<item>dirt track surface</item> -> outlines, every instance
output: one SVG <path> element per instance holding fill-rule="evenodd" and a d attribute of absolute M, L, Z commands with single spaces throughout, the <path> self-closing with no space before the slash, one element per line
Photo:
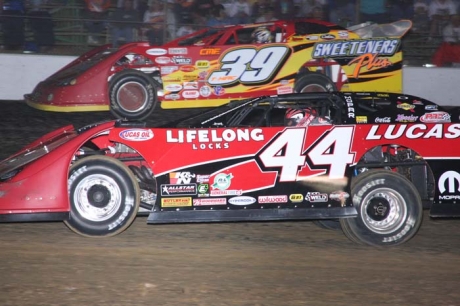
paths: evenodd
<path fill-rule="evenodd" d="M 139 217 L 129 229 L 119 236 L 101 239 L 83 238 L 68 230 L 63 223 L 0 224 L 0 305 L 212 305 L 310 305 L 314 306 L 347 305 L 460 305 L 460 220 L 431 220 L 426 213 L 421 229 L 414 239 L 397 248 L 379 249 L 352 244 L 341 232 L 320 229 L 310 222 L 236 223 L 214 224 L 146 225 L 145 217 Z M 39 136 L 60 126 L 73 123 L 78 127 L 90 123 L 111 118 L 110 113 L 56 114 L 29 109 L 23 102 L 0 102 L 0 133 L 2 141 L 0 159 L 5 158 Z M 150 120 L 160 123 L 187 112 L 162 111 Z"/>

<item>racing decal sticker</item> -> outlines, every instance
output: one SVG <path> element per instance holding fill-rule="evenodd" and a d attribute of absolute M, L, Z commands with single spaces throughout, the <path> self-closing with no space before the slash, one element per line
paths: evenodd
<path fill-rule="evenodd" d="M 356 116 L 356 123 L 367 123 L 367 116 Z"/>
<path fill-rule="evenodd" d="M 388 56 L 392 56 L 398 50 L 400 43 L 400 39 L 368 39 L 364 40 L 361 40 L 325 42 L 316 42 L 312 51 L 312 58 L 321 58 L 328 57 L 326 58 L 343 57 L 352 57 L 370 54 L 376 54 Z"/>
<path fill-rule="evenodd" d="M 196 177 L 196 182 L 199 183 L 208 183 L 210 178 L 210 176 L 208 173 L 207 175 L 197 174 Z"/>
<path fill-rule="evenodd" d="M 394 120 L 397 122 L 416 122 L 418 120 L 419 116 L 409 115 L 398 114 L 396 119 Z"/>
<path fill-rule="evenodd" d="M 223 173 L 219 173 L 214 177 L 214 181 L 212 185 L 212 187 L 220 190 L 225 190 L 230 187 L 231 183 L 231 180 L 233 177 L 231 173 L 229 174 Z"/>
<path fill-rule="evenodd" d="M 182 85 L 178 84 L 169 84 L 165 86 L 165 90 L 167 91 L 174 92 L 178 92 L 183 89 Z"/>
<path fill-rule="evenodd" d="M 302 194 L 292 194 L 289 196 L 289 200 L 294 203 L 299 203 L 303 202 L 304 198 Z"/>
<path fill-rule="evenodd" d="M 209 184 L 207 183 L 200 183 L 197 188 L 197 193 L 198 197 L 209 197 Z"/>
<path fill-rule="evenodd" d="M 172 59 L 171 59 L 174 64 L 179 65 L 190 65 L 192 63 L 192 59 L 188 57 L 180 56 L 173 56 Z"/>
<path fill-rule="evenodd" d="M 390 123 L 391 121 L 391 117 L 376 117 L 375 119 L 375 123 Z"/>
<path fill-rule="evenodd" d="M 177 66 L 161 66 L 160 69 L 160 73 L 163 75 L 167 75 L 172 73 L 178 70 L 180 68 Z"/>
<path fill-rule="evenodd" d="M 305 196 L 305 200 L 312 203 L 321 203 L 328 202 L 328 195 L 324 193 L 316 192 L 308 192 Z"/>
<path fill-rule="evenodd" d="M 203 199 L 193 199 L 193 206 L 205 206 L 222 205 L 226 205 L 227 203 L 227 199 L 225 198 L 205 198 Z"/>
<path fill-rule="evenodd" d="M 221 49 L 219 48 L 201 48 L 199 54 L 203 56 L 214 55 L 220 55 L 221 51 Z"/>
<path fill-rule="evenodd" d="M 412 104 L 407 103 L 398 101 L 397 104 L 397 108 L 402 109 L 406 111 L 414 112 L 416 110 L 414 110 L 416 106 Z"/>
<path fill-rule="evenodd" d="M 344 97 L 346 101 L 347 105 L 348 118 L 355 118 L 355 111 L 352 97 L 347 95 L 344 96 Z"/>
<path fill-rule="evenodd" d="M 156 58 L 155 57 L 155 62 L 159 64 L 167 64 L 171 62 L 171 59 L 169 57 L 161 56 Z"/>
<path fill-rule="evenodd" d="M 420 117 L 420 121 L 426 123 L 436 123 L 447 122 L 451 122 L 450 116 L 451 115 L 446 112 L 439 111 L 435 112 L 427 113 Z"/>
<path fill-rule="evenodd" d="M 151 139 L 154 137 L 154 133 L 151 130 L 147 129 L 127 129 L 129 130 L 124 130 L 119 133 L 120 138 L 130 141 L 146 141 Z"/>
<path fill-rule="evenodd" d="M 146 52 L 146 54 L 154 56 L 159 56 L 167 54 L 167 51 L 165 49 L 157 48 L 151 48 L 153 49 L 148 49 Z"/>
<path fill-rule="evenodd" d="M 207 81 L 211 86 L 228 86 L 238 82 L 242 84 L 256 84 L 267 83 L 271 81 L 282 66 L 291 52 L 291 49 L 285 46 L 272 46 L 266 47 L 259 50 L 252 48 L 233 49 L 224 54 L 220 59 L 221 65 L 219 69 L 209 74 Z"/>
<path fill-rule="evenodd" d="M 195 63 L 196 68 L 199 69 L 206 69 L 210 67 L 210 62 L 206 60 L 197 60 Z"/>
<path fill-rule="evenodd" d="M 195 67 L 191 65 L 184 65 L 180 67 L 180 71 L 185 72 L 191 72 L 195 71 Z"/>
<path fill-rule="evenodd" d="M 277 94 L 288 94 L 293 93 L 293 87 L 289 86 L 281 86 L 277 88 Z"/>
<path fill-rule="evenodd" d="M 196 195 L 197 191 L 197 188 L 196 184 L 163 184 L 159 187 L 161 187 L 161 195 L 164 196 L 175 196 L 192 195 Z"/>
<path fill-rule="evenodd" d="M 226 93 L 224 88 L 220 86 L 216 86 L 215 88 L 214 86 L 214 94 L 218 96 L 224 95 Z"/>
<path fill-rule="evenodd" d="M 186 90 L 197 90 L 198 88 L 198 82 L 194 81 L 196 82 L 184 82 L 183 84 L 183 88 Z"/>
<path fill-rule="evenodd" d="M 188 52 L 187 48 L 169 48 L 168 51 L 169 54 L 174 55 L 184 55 L 188 53 Z"/>
<path fill-rule="evenodd" d="M 443 138 L 454 139 L 460 137 L 460 124 L 454 124 L 447 126 L 441 124 L 437 124 L 430 127 L 424 124 L 420 124 L 408 125 L 404 124 L 400 125 L 396 125 L 392 125 L 382 126 L 378 125 L 372 126 L 367 135 L 366 140 L 395 139 L 397 139 L 401 137 L 405 137 L 409 139 L 417 139 L 422 138 L 426 139 L 433 138 L 441 139 Z"/>
<path fill-rule="evenodd" d="M 182 96 L 186 99 L 191 99 L 198 98 L 199 96 L 199 92 L 196 90 L 187 90 L 182 92 Z"/>
<path fill-rule="evenodd" d="M 288 198 L 287 195 L 269 195 L 265 196 L 259 196 L 258 199 L 258 203 L 261 204 L 271 204 L 286 203 L 288 202 Z"/>
<path fill-rule="evenodd" d="M 455 171 L 447 171 L 442 174 L 439 179 L 438 184 L 438 188 L 440 193 L 439 200 L 460 200 L 460 174 Z"/>
<path fill-rule="evenodd" d="M 234 205 L 242 206 L 254 204 L 256 201 L 256 199 L 252 197 L 248 196 L 236 196 L 238 197 L 233 197 L 228 200 L 228 203 Z"/>
<path fill-rule="evenodd" d="M 201 96 L 204 97 L 209 97 L 211 95 L 211 91 L 212 91 L 210 87 L 205 85 L 206 86 L 202 86 L 199 90 Z"/>
<path fill-rule="evenodd" d="M 192 198 L 190 197 L 179 197 L 175 198 L 162 198 L 161 201 L 161 206 L 166 208 L 169 207 L 187 207 L 192 206 Z"/>
<path fill-rule="evenodd" d="M 190 184 L 192 180 L 193 179 L 197 176 L 196 175 L 191 173 L 192 172 L 173 172 L 169 174 L 170 182 L 172 184 Z"/>

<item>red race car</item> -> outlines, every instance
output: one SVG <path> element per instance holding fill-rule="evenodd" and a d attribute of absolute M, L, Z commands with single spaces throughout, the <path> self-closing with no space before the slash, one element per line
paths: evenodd
<path fill-rule="evenodd" d="M 216 28 L 208 28 L 159 46 L 150 46 L 147 42 L 131 43 L 114 50 L 109 44 L 97 48 L 81 56 L 36 86 L 32 93 L 24 96 L 28 105 L 42 110 L 66 112 L 111 110 L 118 118 L 145 119 L 151 114 L 159 100 L 162 108 L 214 107 L 225 104 L 232 99 L 243 99 L 265 95 L 284 94 L 297 92 L 340 91 L 371 91 L 402 92 L 402 63 L 401 38 L 411 26 L 411 21 L 400 21 L 386 25 L 365 24 L 348 29 L 326 22 L 302 19 Z"/>
<path fill-rule="evenodd" d="M 303 93 L 238 100 L 168 126 L 151 127 L 140 121 L 117 120 L 94 124 L 77 129 L 67 126 L 48 134 L 0 163 L 0 222 L 63 220 L 73 231 L 86 236 L 112 236 L 128 228 L 142 207 L 148 214 L 148 223 L 246 221 L 310 219 L 326 226 L 340 227 L 352 241 L 379 246 L 402 244 L 415 235 L 421 224 L 423 208 L 430 208 L 432 217 L 451 217 L 460 215 L 460 207 L 457 203 L 460 196 L 459 149 L 455 144 L 460 135 L 460 108 L 445 108 L 426 100 L 412 96 L 386 93 Z"/>

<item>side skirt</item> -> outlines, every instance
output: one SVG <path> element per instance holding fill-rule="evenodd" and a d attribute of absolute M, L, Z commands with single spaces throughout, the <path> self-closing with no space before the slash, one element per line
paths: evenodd
<path fill-rule="evenodd" d="M 245 210 L 241 209 L 235 210 L 196 210 L 174 211 L 163 211 L 151 212 L 147 220 L 147 224 L 176 223 L 207 222 L 221 222 L 244 221 L 298 220 L 342 218 L 353 217 L 357 217 L 357 210 L 353 207 L 338 208 L 298 209 L 261 209 L 253 210 L 249 209 Z"/>
<path fill-rule="evenodd" d="M 0 223 L 13 222 L 28 222 L 51 221 L 61 221 L 69 219 L 69 212 L 59 212 L 55 213 L 34 213 L 12 214 L 4 214 L 0 215 Z"/>

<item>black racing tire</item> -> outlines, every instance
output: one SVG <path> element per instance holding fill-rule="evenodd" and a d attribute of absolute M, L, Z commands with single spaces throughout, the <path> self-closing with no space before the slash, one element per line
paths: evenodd
<path fill-rule="evenodd" d="M 70 219 L 65 221 L 66 225 L 73 231 L 83 236 L 94 237 L 104 237 L 117 235 L 129 227 L 135 218 L 139 209 L 140 201 L 140 192 L 138 184 L 134 175 L 123 163 L 115 159 L 105 156 L 91 156 L 78 161 L 71 167 L 69 175 L 68 184 L 70 208 Z"/>
<path fill-rule="evenodd" d="M 326 219 L 324 220 L 317 220 L 313 221 L 314 224 L 319 227 L 325 229 L 332 230 L 336 231 L 341 230 L 341 225 L 338 219 Z"/>
<path fill-rule="evenodd" d="M 113 76 L 109 83 L 110 112 L 118 118 L 133 120 L 142 120 L 148 118 L 153 112 L 158 102 L 157 91 L 154 80 L 148 74 L 131 69 L 126 69 Z"/>
<path fill-rule="evenodd" d="M 341 226 L 344 233 L 350 240 L 358 243 L 380 247 L 387 246 L 393 246 L 401 244 L 411 239 L 417 232 L 421 225 L 423 217 L 423 208 L 421 198 L 416 188 L 408 179 L 401 175 L 387 170 L 374 170 L 359 175 L 353 179 L 351 192 L 353 204 L 359 215 L 355 218 L 344 218 L 340 219 Z"/>
<path fill-rule="evenodd" d="M 329 78 L 323 74 L 319 73 L 307 73 L 297 79 L 294 86 L 294 91 L 298 93 L 305 92 L 330 92 L 337 91 L 337 88 L 334 82 Z"/>

